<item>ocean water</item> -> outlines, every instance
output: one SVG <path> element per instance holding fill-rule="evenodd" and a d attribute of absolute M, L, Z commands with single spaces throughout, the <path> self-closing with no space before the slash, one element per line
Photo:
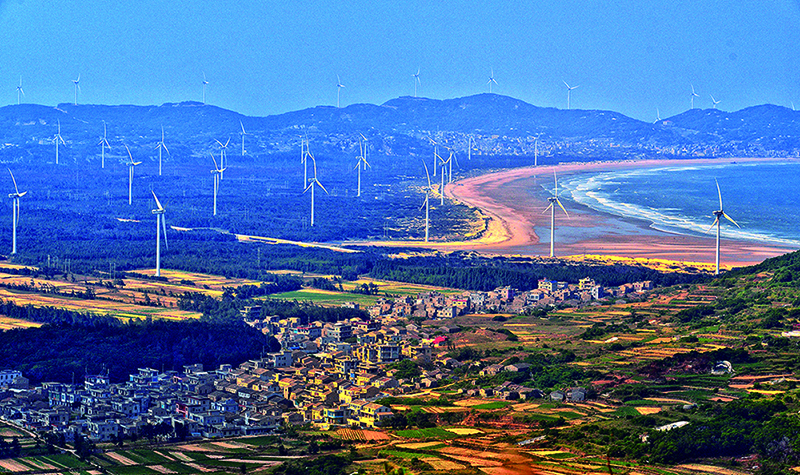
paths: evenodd
<path fill-rule="evenodd" d="M 674 233 L 714 236 L 715 230 L 709 230 L 714 220 L 713 211 L 720 209 L 715 179 L 719 182 L 725 213 L 741 225 L 741 230 L 723 218 L 722 237 L 785 245 L 800 248 L 800 163 L 737 163 L 728 161 L 720 164 L 682 167 L 678 166 L 580 174 L 559 179 L 560 195 L 596 210 L 614 215 L 641 219 L 651 222 L 653 228 Z"/>

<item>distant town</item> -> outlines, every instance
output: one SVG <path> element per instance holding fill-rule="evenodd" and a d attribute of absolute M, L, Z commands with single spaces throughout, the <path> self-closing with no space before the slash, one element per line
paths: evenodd
<path fill-rule="evenodd" d="M 28 380 L 19 370 L 0 371 L 0 418 L 26 429 L 50 433 L 58 441 L 72 444 L 78 436 L 97 442 L 112 442 L 130 438 L 164 436 L 213 438 L 274 433 L 284 426 L 309 424 L 325 430 L 337 427 L 379 428 L 394 415 L 390 407 L 376 402 L 391 396 L 414 393 L 460 380 L 453 371 L 464 363 L 446 356 L 451 335 L 462 330 L 450 320 L 465 313 L 522 313 L 531 309 L 558 304 L 584 305 L 601 300 L 641 295 L 653 287 L 650 281 L 636 282 L 615 287 L 602 287 L 589 278 L 573 283 L 540 280 L 537 289 L 521 292 L 507 286 L 488 292 L 468 292 L 447 296 L 435 291 L 421 293 L 415 297 L 383 298 L 368 309 L 370 320 L 301 323 L 300 318 L 282 319 L 276 316 L 261 316 L 262 308 L 254 305 L 241 311 L 245 323 L 279 340 L 282 350 L 246 362 L 235 368 L 228 364 L 211 369 L 198 364 L 185 366 L 182 371 L 141 368 L 126 381 L 113 384 L 105 374 L 86 375 L 82 384 L 47 382 L 31 388 Z M 570 387 L 546 393 L 540 389 L 505 382 L 496 387 L 458 389 L 465 396 L 493 397 L 508 400 L 543 398 L 567 402 L 583 402 L 587 392 L 583 387 Z M 493 376 L 501 372 L 526 372 L 530 364 L 481 365 L 480 376 Z M 410 360 L 428 367 L 412 378 L 396 364 L 402 360 Z M 413 321 L 431 323 L 424 328 Z M 354 302 L 343 305 L 357 307 Z"/>

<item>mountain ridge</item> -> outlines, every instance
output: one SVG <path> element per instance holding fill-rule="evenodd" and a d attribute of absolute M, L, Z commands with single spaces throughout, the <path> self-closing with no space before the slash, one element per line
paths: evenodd
<path fill-rule="evenodd" d="M 542 155 L 567 154 L 608 158 L 635 158 L 757 155 L 800 156 L 800 113 L 784 107 L 766 104 L 729 112 L 712 109 L 693 109 L 653 123 L 644 122 L 613 111 L 541 107 L 507 96 L 485 93 L 476 95 L 443 100 L 406 96 L 391 99 L 380 105 L 361 103 L 344 107 L 320 106 L 261 117 L 249 116 L 215 106 L 192 101 L 154 105 L 76 105 L 63 103 L 53 107 L 34 104 L 11 105 L 0 108 L 0 133 L 8 148 L 45 144 L 54 137 L 59 119 L 65 140 L 86 147 L 102 134 L 103 120 L 116 139 L 133 143 L 158 142 L 163 125 L 170 141 L 184 145 L 194 153 L 203 153 L 218 139 L 229 137 L 235 142 L 244 125 L 254 155 L 266 155 L 298 149 L 300 138 L 307 134 L 315 143 L 315 149 L 329 154 L 350 153 L 357 145 L 359 132 L 369 139 L 373 150 L 389 155 L 418 155 L 431 148 L 428 138 L 465 152 L 469 136 L 474 136 L 480 154 L 533 155 L 533 143 Z"/>

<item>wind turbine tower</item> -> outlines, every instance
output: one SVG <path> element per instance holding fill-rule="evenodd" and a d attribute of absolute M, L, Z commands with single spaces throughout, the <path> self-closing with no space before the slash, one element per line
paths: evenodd
<path fill-rule="evenodd" d="M 315 210 L 314 206 L 315 204 L 315 185 L 320 187 L 327 194 L 329 194 L 323 185 L 318 181 L 317 176 L 317 170 L 316 163 L 314 157 L 309 154 L 313 164 L 314 175 L 305 189 L 303 193 L 307 192 L 310 188 L 311 192 L 311 211 L 310 226 L 314 227 Z"/>
<path fill-rule="evenodd" d="M 340 93 L 341 89 L 345 87 L 341 82 L 339 77 L 337 74 L 337 108 L 341 107 L 340 106 Z"/>
<path fill-rule="evenodd" d="M 21 94 L 23 96 L 25 95 L 22 86 L 22 78 L 20 75 L 20 82 L 16 89 L 17 89 L 18 99 L 18 104 L 19 106 L 21 102 L 20 99 Z"/>
<path fill-rule="evenodd" d="M 365 170 L 369 166 L 370 166 L 366 159 L 366 145 L 359 141 L 360 150 L 360 154 L 357 162 L 354 169 L 357 170 L 358 180 L 357 197 L 361 197 L 361 169 L 362 163 Z"/>
<path fill-rule="evenodd" d="M 165 216 L 164 217 L 165 211 L 153 190 L 153 195 L 157 208 L 151 211 L 157 217 L 156 236 L 156 267 L 155 276 L 160 278 L 161 272 L 160 257 L 161 253 L 160 244 L 160 235 L 163 228 L 165 247 L 168 250 Z"/>
<path fill-rule="evenodd" d="M 550 210 L 551 218 L 550 241 L 550 257 L 553 258 L 554 256 L 555 220 L 555 203 L 564 211 L 565 215 L 569 218 L 569 216 L 566 210 L 560 201 L 558 197 L 557 180 L 555 170 L 554 171 L 554 178 L 555 188 L 554 195 L 548 198 L 549 206 L 545 209 L 543 213 Z"/>
<path fill-rule="evenodd" d="M 723 211 L 721 193 L 719 185 L 715 178 L 715 182 L 718 190 L 719 201 L 720 205 L 719 210 L 713 212 L 715 219 L 710 228 L 706 232 L 710 231 L 716 225 L 716 257 L 715 262 L 716 266 L 715 275 L 719 275 L 720 265 L 720 233 L 721 217 L 725 218 L 735 225 L 739 228 L 741 227 Z"/>
<path fill-rule="evenodd" d="M 110 150 L 110 146 L 107 140 L 107 127 L 105 121 L 103 121 L 104 127 L 104 134 L 103 136 L 98 144 L 101 145 L 101 168 L 104 168 L 104 161 L 105 149 L 107 146 Z"/>
<path fill-rule="evenodd" d="M 565 85 L 567 89 L 567 109 L 568 111 L 571 107 L 570 100 L 571 102 L 571 91 L 574 89 L 578 88 L 580 86 L 570 86 L 564 81 L 562 81 Z"/>
<path fill-rule="evenodd" d="M 66 144 L 60 133 L 61 128 L 60 125 L 60 119 L 58 122 L 58 131 L 54 138 L 55 143 L 56 147 L 55 152 L 55 162 L 57 166 L 59 163 L 59 143 L 60 141 L 63 145 L 67 145 Z"/>
<path fill-rule="evenodd" d="M 213 216 L 217 216 L 217 199 L 221 175 L 225 168 L 218 167 L 217 163 L 212 154 L 211 153 L 211 157 L 214 163 L 214 168 L 211 172 L 213 177 Z"/>
<path fill-rule="evenodd" d="M 418 66 L 418 70 L 415 75 L 414 73 L 413 75 L 414 79 L 414 96 L 416 99 L 417 95 L 417 86 L 420 85 L 421 87 L 420 74 L 420 69 Z"/>
<path fill-rule="evenodd" d="M 445 160 L 437 154 L 437 157 L 440 163 L 441 169 L 441 183 L 440 194 L 441 200 L 440 205 L 443 206 L 444 204 L 444 189 L 445 185 L 446 169 L 447 163 L 451 161 L 452 156 Z"/>
<path fill-rule="evenodd" d="M 130 151 L 127 145 L 125 145 L 127 152 L 129 156 L 129 165 L 128 163 L 129 173 L 128 202 L 130 206 L 132 203 L 132 184 L 134 173 L 134 167 L 142 163 L 140 162 L 134 162 Z"/>
<path fill-rule="evenodd" d="M 468 139 L 468 160 L 471 160 L 471 153 L 474 147 L 475 147 L 475 143 L 474 139 L 471 134 Z"/>
<path fill-rule="evenodd" d="M 535 167 L 538 166 L 538 137 L 535 137 L 534 146 L 534 160 L 535 158 L 534 165 Z"/>
<path fill-rule="evenodd" d="M 77 105 L 77 101 L 78 93 L 80 89 L 79 83 L 80 81 L 80 74 L 79 74 L 76 80 L 71 80 L 74 84 L 74 105 Z"/>
<path fill-rule="evenodd" d="M 245 154 L 245 135 L 249 135 L 245 130 L 243 124 L 240 119 L 241 133 L 242 142 L 241 145 L 241 154 L 243 158 Z"/>
<path fill-rule="evenodd" d="M 162 124 L 161 129 L 162 133 L 160 142 L 158 142 L 156 149 L 158 150 L 159 156 L 159 162 L 158 175 L 161 176 L 162 174 L 162 149 L 168 153 L 169 153 L 164 141 L 164 129 Z"/>
<path fill-rule="evenodd" d="M 17 226 L 19 219 L 19 199 L 27 193 L 27 191 L 20 193 L 17 186 L 14 176 L 10 169 L 8 169 L 15 189 L 14 193 L 10 193 L 8 197 L 12 199 L 12 221 L 13 225 L 12 230 L 12 254 L 16 254 L 17 250 Z"/>

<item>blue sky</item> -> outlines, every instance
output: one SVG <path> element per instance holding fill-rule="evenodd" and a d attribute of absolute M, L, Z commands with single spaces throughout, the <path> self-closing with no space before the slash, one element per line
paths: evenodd
<path fill-rule="evenodd" d="M 657 107 L 664 118 L 688 109 L 692 83 L 697 91 L 696 107 L 710 107 L 712 93 L 725 111 L 766 103 L 800 106 L 800 5 L 797 0 L 725 1 L 708 0 L 501 2 L 355 0 L 337 3 L 302 0 L 283 2 L 244 0 L 238 2 L 143 0 L 133 2 L 41 0 L 0 0 L 0 104 L 16 104 L 16 85 L 22 75 L 25 101 L 50 105 L 73 100 L 72 80 L 81 74 L 79 103 L 154 104 L 202 99 L 202 77 L 207 74 L 207 102 L 250 115 L 264 115 L 335 103 L 337 74 L 345 86 L 341 93 L 342 106 L 358 102 L 381 103 L 400 95 L 413 95 L 413 74 L 420 68 L 420 96 L 442 99 L 488 92 L 487 80 L 492 69 L 497 82 L 492 91 L 542 106 L 566 108 L 566 90 L 562 81 L 579 86 L 572 94 L 572 108 L 615 110 L 643 120 L 654 120 Z"/>

